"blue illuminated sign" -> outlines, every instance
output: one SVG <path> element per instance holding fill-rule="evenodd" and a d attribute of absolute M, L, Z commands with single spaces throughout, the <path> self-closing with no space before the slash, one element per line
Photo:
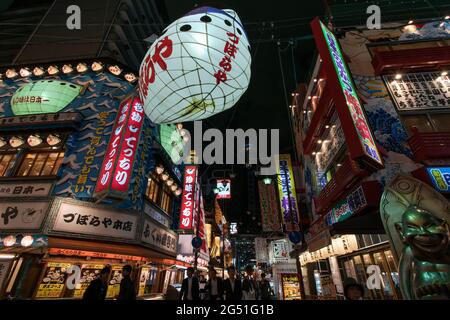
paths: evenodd
<path fill-rule="evenodd" d="M 427 171 L 433 184 L 438 191 L 443 192 L 450 192 L 450 167 L 428 167 Z"/>

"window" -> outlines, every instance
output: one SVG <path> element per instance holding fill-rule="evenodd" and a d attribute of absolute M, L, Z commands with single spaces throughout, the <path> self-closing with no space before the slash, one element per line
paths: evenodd
<path fill-rule="evenodd" d="M 16 160 L 16 154 L 0 154 L 0 177 L 4 177 L 8 175 L 9 172 L 12 168 L 13 167 Z"/>
<path fill-rule="evenodd" d="M 160 186 L 159 183 L 160 183 L 159 180 L 154 173 L 152 173 L 149 178 L 146 192 L 146 195 L 150 201 L 156 204 L 158 203 L 158 198 Z"/>
<path fill-rule="evenodd" d="M 61 164 L 64 156 L 64 152 L 35 152 L 31 153 L 26 153 L 24 156 L 19 169 L 16 176 L 52 176 L 56 175 Z"/>
<path fill-rule="evenodd" d="M 171 214 L 173 196 L 168 186 L 166 186 L 164 182 L 160 180 L 158 176 L 154 173 L 151 173 L 149 178 L 146 192 L 146 196 L 150 201 L 158 206 L 166 212 Z"/>

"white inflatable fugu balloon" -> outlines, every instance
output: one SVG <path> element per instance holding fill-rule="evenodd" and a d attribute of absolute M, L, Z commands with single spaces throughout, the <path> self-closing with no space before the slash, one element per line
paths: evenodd
<path fill-rule="evenodd" d="M 140 96 L 144 104 L 145 112 L 153 123 L 174 123 L 204 119 L 234 106 L 249 86 L 251 58 L 249 42 L 240 20 L 235 11 L 226 9 L 221 10 L 210 7 L 200 7 L 190 12 L 167 27 L 162 34 L 152 45 L 146 55 L 140 67 L 139 90 Z"/>

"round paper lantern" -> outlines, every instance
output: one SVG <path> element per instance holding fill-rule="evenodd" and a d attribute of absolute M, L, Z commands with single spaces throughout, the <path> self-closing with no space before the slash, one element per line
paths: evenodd
<path fill-rule="evenodd" d="M 146 55 L 140 67 L 139 90 L 141 98 L 144 103 L 145 112 L 153 123 L 174 123 L 204 119 L 230 108 L 236 103 L 246 90 L 249 84 L 251 59 L 249 43 L 241 22 L 234 10 L 221 10 L 210 7 L 200 7 L 190 12 L 167 27 L 162 34 L 152 45 Z"/>

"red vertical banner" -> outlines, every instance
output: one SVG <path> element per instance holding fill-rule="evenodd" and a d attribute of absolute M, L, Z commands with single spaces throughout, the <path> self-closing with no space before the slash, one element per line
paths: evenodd
<path fill-rule="evenodd" d="M 182 198 L 180 217 L 179 229 L 185 231 L 189 231 L 193 232 L 194 226 L 194 215 L 196 196 L 196 189 L 197 167 L 195 166 L 186 166 L 184 173 L 183 187 Z"/>
<path fill-rule="evenodd" d="M 135 156 L 137 151 L 141 129 L 144 121 L 144 110 L 140 99 L 136 98 L 133 101 L 131 110 L 125 128 L 121 151 L 119 155 L 112 182 L 111 188 L 113 191 L 127 194 L 129 188 Z"/>
<path fill-rule="evenodd" d="M 94 194 L 96 197 L 103 196 L 111 196 L 117 198 L 127 198 L 134 161 L 139 142 L 139 138 L 144 120 L 144 110 L 141 102 L 139 98 L 129 98 L 120 104 L 119 109 L 105 156 L 96 185 Z"/>
<path fill-rule="evenodd" d="M 121 146 L 125 124 L 128 116 L 132 100 L 130 97 L 121 103 L 119 107 L 114 126 L 112 131 L 110 140 L 108 146 L 96 185 L 94 194 L 96 195 L 104 192 L 108 190 L 110 186 L 112 179 L 113 173 L 117 160 Z"/>

